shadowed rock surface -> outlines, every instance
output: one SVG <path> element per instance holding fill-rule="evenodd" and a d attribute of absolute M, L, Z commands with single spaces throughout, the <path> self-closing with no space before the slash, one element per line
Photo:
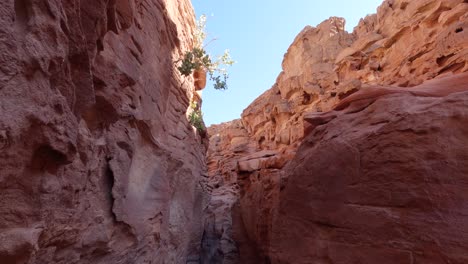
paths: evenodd
<path fill-rule="evenodd" d="M 205 169 L 204 148 L 200 138 L 184 117 L 195 88 L 180 77 L 173 64 L 190 46 L 195 17 L 190 1 L 77 0 L 63 1 L 5 0 L 0 5 L 0 264 L 39 263 L 183 263 L 198 262 L 203 230 L 202 210 L 207 197 L 200 186 L 201 176 Z"/>

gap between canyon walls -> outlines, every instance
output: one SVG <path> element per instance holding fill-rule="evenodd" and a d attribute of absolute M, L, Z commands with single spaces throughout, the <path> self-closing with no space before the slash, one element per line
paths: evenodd
<path fill-rule="evenodd" d="M 63 1 L 7 0 L 0 3 L 0 227 L 0 260 L 1 264 L 68 263 L 183 263 L 200 261 L 199 252 L 203 232 L 202 211 L 208 197 L 200 182 L 205 171 L 205 155 L 206 147 L 187 120 L 186 112 L 194 93 L 193 81 L 181 77 L 173 63 L 191 46 L 194 24 L 194 14 L 190 1 L 138 0 L 77 0 Z"/>
<path fill-rule="evenodd" d="M 241 119 L 208 127 L 210 141 L 207 156 L 211 200 L 205 212 L 205 228 L 202 245 L 202 263 L 358 263 L 463 263 L 468 261 L 466 244 L 465 225 L 455 224 L 466 222 L 461 205 L 467 199 L 464 190 L 468 167 L 466 130 L 468 98 L 468 62 L 468 3 L 462 0 L 444 1 L 426 1 L 386 0 L 378 9 L 377 13 L 363 18 L 351 34 L 344 30 L 344 18 L 333 17 L 314 27 L 307 26 L 296 38 L 285 55 L 277 82 L 243 111 Z"/>
<path fill-rule="evenodd" d="M 192 45 L 194 14 L 190 1 L 148 0 L 6 0 L 0 4 L 0 263 L 44 263 L 299 263 L 303 262 L 346 263 L 354 261 L 366 263 L 466 262 L 465 252 L 464 183 L 468 174 L 466 128 L 468 99 L 465 90 L 468 52 L 467 3 L 461 0 L 410 1 L 385 0 L 376 13 L 362 20 L 352 33 L 345 32 L 343 18 L 333 17 L 314 27 L 307 27 L 298 35 L 285 55 L 282 72 L 273 87 L 258 98 L 243 112 L 242 118 L 208 128 L 209 143 L 187 122 L 186 113 L 190 101 L 199 99 L 191 78 L 182 78 L 173 65 Z"/>

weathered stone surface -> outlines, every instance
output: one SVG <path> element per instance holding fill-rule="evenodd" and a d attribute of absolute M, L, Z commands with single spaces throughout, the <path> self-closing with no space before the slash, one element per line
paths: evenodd
<path fill-rule="evenodd" d="M 205 197 L 200 186 L 200 177 L 204 170 L 204 149 L 199 138 L 187 121 L 185 114 L 195 89 L 189 82 L 183 82 L 173 64 L 191 44 L 194 14 L 189 1 L 167 1 L 159 0 L 141 1 L 125 0 L 61 1 L 8 0 L 0 2 L 0 263 L 184 263 L 191 259 L 199 260 L 198 253 L 203 230 L 201 213 Z"/>
<path fill-rule="evenodd" d="M 333 104 L 327 102 L 331 96 L 327 91 L 335 87 L 339 79 L 334 70 L 334 62 L 340 51 L 352 44 L 354 36 L 344 31 L 344 19 L 333 17 L 314 28 L 309 26 L 304 29 L 296 38 L 286 54 L 283 63 L 283 71 L 279 76 L 273 88 L 266 92 L 254 101 L 242 114 L 242 120 L 254 140 L 261 144 L 261 149 L 283 149 L 300 142 L 303 136 L 303 127 L 302 114 L 306 111 Z"/>
<path fill-rule="evenodd" d="M 230 122 L 212 126 L 207 130 L 210 137 L 210 144 L 208 150 L 208 179 L 211 196 L 211 200 L 205 212 L 205 231 L 203 241 L 203 263 L 262 263 L 265 259 L 265 252 L 269 249 L 268 244 L 262 244 L 258 241 L 269 241 L 271 230 L 271 222 L 274 208 L 277 208 L 280 179 L 279 169 L 291 158 L 292 154 L 286 151 L 280 152 L 273 150 L 264 150 L 258 151 L 259 145 L 251 139 L 241 120 L 235 120 Z M 232 144 L 233 140 L 242 143 L 242 148 L 237 144 Z"/>
<path fill-rule="evenodd" d="M 468 126 L 468 73 L 451 77 L 428 82 L 408 92 L 404 91 L 378 96 L 368 96 L 372 101 L 363 105 L 354 100 L 335 114 L 334 118 L 316 128 L 306 137 L 295 158 L 284 170 L 289 172 L 288 183 L 280 196 L 279 214 L 273 227 L 271 263 L 300 263 L 304 260 L 329 263 L 460 263 L 468 261 L 466 241 L 466 189 L 465 183 L 468 176 Z"/>
<path fill-rule="evenodd" d="M 255 141 L 262 143 L 262 149 L 283 149 L 300 142 L 303 136 L 303 114 L 311 111 L 320 112 L 330 110 L 341 99 L 367 85 L 388 85 L 404 87 L 419 85 L 424 81 L 440 76 L 468 71 L 466 60 L 468 56 L 468 35 L 467 31 L 468 5 L 463 0 L 451 1 L 384 1 L 377 13 L 363 19 L 351 35 L 343 30 L 344 19 L 331 18 L 314 28 L 308 26 L 298 35 L 285 55 L 283 63 L 283 70 L 274 86 L 254 101 L 242 114 L 243 123 Z"/>
<path fill-rule="evenodd" d="M 268 150 L 264 150 L 264 151 L 257 152 L 247 156 L 239 159 L 238 164 L 238 171 L 242 173 L 243 172 L 252 172 L 258 170 L 262 168 L 268 168 L 268 167 L 267 163 L 271 163 L 271 161 L 275 158 L 278 153 L 275 151 Z"/>
<path fill-rule="evenodd" d="M 241 139 L 231 140 L 234 146 L 248 146 L 235 153 L 228 141 L 222 141 L 216 147 L 216 151 L 208 151 L 209 179 L 219 179 L 219 175 L 229 175 L 229 186 L 240 189 L 229 199 L 239 199 L 227 214 L 231 214 L 231 226 L 242 226 L 243 232 L 233 232 L 234 239 L 237 243 L 241 263 L 351 263 L 350 259 L 360 263 L 403 263 L 412 257 L 406 250 L 368 249 L 369 254 L 357 249 L 353 256 L 339 240 L 328 247 L 335 254 L 329 259 L 304 254 L 313 254 L 327 247 L 327 241 L 317 240 L 316 233 L 308 237 L 304 237 L 316 224 L 302 221 L 296 229 L 293 222 L 288 222 L 293 232 L 287 234 L 286 225 L 282 225 L 281 235 L 288 234 L 290 246 L 284 244 L 272 245 L 282 239 L 275 228 L 279 204 L 286 210 L 295 210 L 296 206 L 282 201 L 282 190 L 288 186 L 293 166 L 283 167 L 290 161 L 297 165 L 304 163 L 314 167 L 314 158 L 303 155 L 294 158 L 297 149 L 307 135 L 319 126 L 328 126 L 340 119 L 343 114 L 370 109 L 383 98 L 401 97 L 400 110 L 411 109 L 409 102 L 429 102 L 432 96 L 445 96 L 454 89 L 454 78 L 450 84 L 431 85 L 432 89 L 422 87 L 412 88 L 426 81 L 468 72 L 467 3 L 462 0 L 411 1 L 387 0 L 379 7 L 378 12 L 363 19 L 352 33 L 344 32 L 344 19 L 333 17 L 314 27 L 308 26 L 298 35 L 285 55 L 283 63 L 283 71 L 272 88 L 261 95 L 243 112 L 241 120 L 234 123 L 237 130 L 246 130 Z M 343 148 L 321 144 L 322 148 L 319 154 L 331 152 L 326 158 L 317 157 L 326 170 L 326 160 L 353 158 L 355 153 Z M 227 123 L 210 135 L 210 141 L 233 136 L 231 124 Z M 311 190 L 332 188 L 336 172 L 330 172 L 324 186 L 305 186 Z M 350 121 L 350 133 L 358 133 L 351 129 L 353 125 L 370 132 L 388 121 L 367 126 Z M 266 150 L 277 153 L 271 157 L 255 158 L 251 156 Z M 315 197 L 313 191 L 302 193 L 301 186 L 296 188 L 298 197 Z M 439 122 L 444 117 L 427 110 Z M 439 161 L 442 165 L 448 157 L 439 154 Z M 304 248 L 312 240 L 316 248 Z M 247 250 L 245 244 L 255 250 L 255 255 Z M 222 181 L 218 181 L 221 189 L 226 188 Z M 444 135 L 435 133 L 433 140 Z M 338 234 L 347 230 L 331 230 Z M 218 163 L 221 152 L 223 157 L 222 163 Z M 341 219 L 346 220 L 346 214 L 340 214 Z M 307 216 L 306 211 L 297 221 Z M 465 89 L 462 81 L 458 88 Z M 444 263 L 437 258 L 434 263 Z M 464 263 L 459 258 L 455 263 Z M 445 258 L 453 261 L 456 257 Z M 445 106 L 449 108 L 449 98 Z M 294 202 L 307 202 L 308 199 Z M 418 246 L 425 247 L 422 241 Z M 302 257 L 293 257 L 294 253 Z M 438 143 L 432 146 L 438 148 Z"/>
<path fill-rule="evenodd" d="M 234 242 L 234 234 L 238 234 L 246 240 L 245 232 L 242 225 L 239 220 L 240 214 L 234 209 L 238 207 L 237 200 L 239 188 L 237 182 L 237 159 L 255 149 L 247 140 L 248 135 L 240 120 L 234 120 L 230 122 L 212 126 L 207 129 L 210 136 L 209 146 L 207 154 L 210 158 L 208 161 L 207 190 L 210 194 L 211 199 L 207 207 L 204 211 L 204 218 L 205 228 L 202 243 L 202 263 L 241 263 L 239 248 L 239 241 Z M 245 248 L 251 250 L 249 241 L 245 241 Z M 239 144 L 230 144 L 234 140 Z"/>

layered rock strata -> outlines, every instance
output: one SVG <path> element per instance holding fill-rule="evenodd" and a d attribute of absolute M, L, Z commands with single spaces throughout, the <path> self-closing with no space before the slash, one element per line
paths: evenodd
<path fill-rule="evenodd" d="M 195 89 L 190 81 L 181 78 L 173 64 L 190 46 L 195 17 L 190 1 L 139 0 L 45 1 L 23 0 L 7 0 L 0 3 L 0 253 L 0 263 L 197 263 L 202 233 L 202 211 L 206 197 L 200 183 L 205 166 L 204 147 L 199 136 L 185 119 L 186 112 Z"/>
<path fill-rule="evenodd" d="M 335 171 L 326 174 L 329 185 L 321 187 L 322 182 L 318 180 L 306 186 L 299 183 L 307 177 L 314 178 L 307 166 L 313 166 L 316 158 L 326 171 L 326 160 L 319 155 L 326 154 L 327 160 L 332 163 L 334 155 L 348 157 L 347 149 L 332 148 L 328 150 L 326 145 L 318 143 L 323 149 L 310 151 L 312 143 L 302 143 L 306 134 L 332 120 L 342 120 L 333 113 L 324 115 L 316 114 L 331 111 L 338 103 L 347 110 L 347 99 L 363 95 L 357 91 L 371 89 L 385 98 L 395 96 L 401 99 L 401 103 L 392 102 L 402 116 L 409 102 L 426 104 L 428 108 L 437 101 L 444 101 L 446 107 L 450 107 L 451 99 L 432 99 L 416 96 L 421 94 L 409 92 L 416 86 L 427 80 L 455 75 L 468 71 L 467 55 L 468 49 L 468 3 L 462 0 L 446 1 L 417 1 L 389 0 L 383 2 L 375 14 L 362 19 L 352 34 L 344 32 L 344 19 L 333 17 L 314 27 L 306 27 L 296 38 L 284 57 L 282 71 L 273 87 L 258 98 L 244 111 L 240 120 L 222 125 L 222 129 L 210 134 L 210 149 L 208 157 L 210 178 L 215 181 L 224 175 L 230 175 L 229 185 L 220 185 L 220 189 L 230 186 L 229 192 L 235 192 L 237 201 L 230 212 L 218 211 L 218 218 L 223 219 L 228 214 L 233 231 L 230 240 L 236 241 L 241 263 L 319 263 L 340 263 L 378 261 L 369 254 L 369 259 L 350 254 L 350 258 L 340 257 L 329 260 L 325 253 L 327 243 L 306 230 L 315 228 L 316 223 L 299 219 L 307 219 L 308 215 L 320 215 L 320 211 L 292 213 L 300 224 L 296 229 L 294 220 L 284 222 L 291 210 L 308 209 L 306 198 L 299 209 L 293 203 L 299 203 L 293 193 L 303 191 L 302 197 L 315 197 L 314 190 L 335 192 L 333 177 L 342 175 Z M 316 248 L 308 248 L 296 258 L 291 256 L 306 248 L 298 247 L 289 252 L 280 248 L 287 245 L 278 240 L 287 238 L 298 244 L 314 241 Z M 365 114 L 372 115 L 391 108 L 374 109 L 365 103 L 360 106 L 355 104 L 357 110 L 368 109 Z M 243 253 L 242 246 L 249 242 L 256 254 Z M 444 113 L 437 114 L 428 109 L 427 115 L 438 120 L 444 118 Z M 370 123 L 357 126 L 361 131 L 374 131 Z M 438 89 L 451 90 L 451 81 L 438 85 Z M 236 152 L 234 147 L 239 141 L 249 147 Z M 243 131 L 242 139 L 237 139 L 232 127 Z M 452 166 L 444 161 L 450 156 L 438 155 L 440 164 Z M 463 260 L 448 252 L 452 257 L 437 259 L 457 261 Z M 402 166 L 388 173 L 406 174 Z M 417 253 L 424 247 L 424 242 L 412 247 Z M 441 145 L 428 145 L 426 150 L 434 148 L 435 155 Z M 362 245 L 362 236 L 357 239 L 349 245 Z M 457 112 L 462 111 L 463 100 L 457 102 Z M 295 172 L 295 165 L 306 168 L 300 173 Z M 219 138 L 230 139 L 220 141 L 222 146 L 213 147 Z M 332 227 L 322 232 L 343 232 Z M 442 231 L 433 237 L 434 241 L 444 235 Z M 442 133 L 434 133 L 434 138 L 447 136 Z M 346 127 L 351 130 L 343 133 L 358 133 L 350 126 Z M 308 145 L 301 147 L 301 153 L 296 155 L 299 144 Z M 427 154 L 419 162 L 429 162 Z M 461 155 L 457 164 L 465 166 Z M 457 138 L 457 144 L 464 144 L 463 138 Z M 399 196 L 402 192 L 392 193 L 390 186 L 390 195 Z M 285 193 L 294 198 L 283 200 Z M 397 179 L 389 176 L 387 184 Z M 458 199 L 459 192 L 449 199 Z M 459 129 L 461 123 L 456 122 L 455 129 Z M 311 139 L 309 135 L 306 142 L 322 139 Z M 406 93 L 392 91 L 406 89 Z M 414 170 L 422 170 L 422 166 L 416 166 Z M 450 224 L 440 220 L 439 225 Z M 295 183 L 288 187 L 294 176 Z M 441 218 L 451 216 L 440 213 Z M 303 239 L 302 233 L 311 236 Z M 399 148 L 395 151 L 411 151 Z M 340 214 L 340 218 L 346 218 L 346 214 Z M 441 121 L 437 126 L 447 125 Z M 289 237 L 287 227 L 292 229 Z M 383 158 L 380 167 L 385 166 Z M 442 248 L 438 254 L 445 254 Z M 441 179 L 438 184 L 445 186 Z M 210 210 L 209 215 L 217 215 Z M 376 143 L 380 136 L 375 135 Z M 423 250 L 430 251 L 429 246 Z M 219 156 L 224 157 L 221 163 Z"/>

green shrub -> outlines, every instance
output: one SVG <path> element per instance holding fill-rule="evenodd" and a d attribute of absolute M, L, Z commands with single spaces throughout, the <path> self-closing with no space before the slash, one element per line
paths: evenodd
<path fill-rule="evenodd" d="M 200 109 L 198 109 L 197 104 L 196 102 L 192 102 L 190 106 L 191 110 L 191 111 L 189 114 L 189 123 L 193 126 L 200 132 L 204 131 L 205 130 L 205 126 L 203 120 L 203 115 Z"/>
<path fill-rule="evenodd" d="M 191 75 L 196 70 L 205 69 L 209 75 L 210 80 L 214 82 L 214 88 L 218 90 L 223 90 L 227 89 L 227 80 L 229 76 L 225 66 L 231 66 L 235 63 L 230 56 L 229 50 L 224 50 L 226 51 L 213 62 L 211 55 L 206 52 L 205 47 L 211 42 L 204 44 L 207 34 L 205 29 L 206 27 L 206 16 L 202 15 L 196 24 L 196 28 L 194 31 L 194 46 L 192 50 L 186 52 L 181 60 L 181 65 L 177 67 L 177 68 L 182 75 L 187 76 Z"/>

